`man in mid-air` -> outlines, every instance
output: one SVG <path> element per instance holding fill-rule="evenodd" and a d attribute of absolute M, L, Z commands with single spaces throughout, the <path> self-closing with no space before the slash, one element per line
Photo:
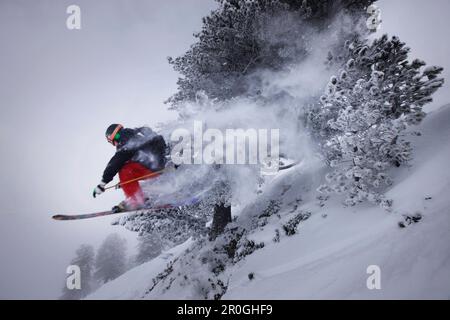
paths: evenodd
<path fill-rule="evenodd" d="M 163 137 L 157 134 L 148 127 L 142 127 L 133 129 L 125 128 L 119 124 L 112 124 L 107 129 L 105 134 L 108 142 L 116 147 L 116 152 L 109 162 L 104 171 L 101 182 L 94 188 L 93 195 L 94 198 L 104 192 L 106 184 L 113 180 L 115 175 L 119 173 L 120 186 L 125 193 L 126 199 L 116 206 L 112 208 L 112 212 L 119 212 L 131 210 L 136 210 L 144 207 L 146 198 L 140 186 L 139 179 L 145 177 L 155 178 L 159 174 L 151 175 L 163 169 L 166 163 L 166 144 Z"/>

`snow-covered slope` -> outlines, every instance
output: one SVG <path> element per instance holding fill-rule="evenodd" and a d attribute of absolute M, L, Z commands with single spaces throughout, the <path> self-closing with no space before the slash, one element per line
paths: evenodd
<path fill-rule="evenodd" d="M 177 257 L 192 244 L 192 240 L 190 239 L 184 243 L 165 252 L 156 258 L 148 262 L 134 268 L 118 278 L 105 284 L 87 298 L 88 299 L 139 299 L 143 297 L 147 289 L 151 287 L 152 281 L 159 273 L 163 271 L 169 262 Z"/>
<path fill-rule="evenodd" d="M 398 173 L 395 185 L 386 195 L 394 200 L 394 213 L 387 214 L 378 208 L 370 207 L 345 208 L 340 205 L 327 205 L 319 212 L 328 216 L 324 219 L 321 215 L 316 214 L 302 224 L 298 235 L 259 251 L 248 257 L 244 264 L 235 268 L 225 298 L 233 299 L 258 298 L 404 298 L 450 298 L 450 171 L 448 167 L 450 159 L 450 106 L 446 106 L 428 117 L 421 127 L 422 136 L 415 139 L 416 157 L 411 167 Z M 369 265 L 378 265 L 381 270 L 381 290 L 367 290 L 366 281 L 369 276 L 366 271 Z M 401 214 L 413 214 L 419 212 L 424 216 L 423 221 L 401 230 L 397 225 Z M 247 277 L 250 272 L 255 273 L 255 279 L 251 281 Z"/>
<path fill-rule="evenodd" d="M 422 132 L 422 136 L 414 138 L 415 157 L 410 166 L 393 171 L 394 184 L 386 196 L 394 200 L 393 213 L 388 213 L 377 207 L 366 204 L 355 207 L 344 207 L 338 198 L 319 202 L 313 189 L 320 183 L 317 172 L 299 166 L 281 174 L 273 180 L 264 192 L 265 199 L 273 199 L 282 193 L 281 211 L 268 219 L 267 225 L 256 228 L 248 237 L 256 242 L 264 242 L 265 246 L 227 268 L 228 288 L 222 299 L 339 299 L 450 298 L 450 172 L 448 168 L 450 157 L 450 104 L 430 114 L 418 129 Z M 169 262 L 182 254 L 193 242 L 188 241 L 152 261 L 137 267 L 102 287 L 88 298 L 94 299 L 175 298 L 196 298 L 192 288 L 175 284 L 167 290 L 156 290 L 148 293 L 153 284 L 152 278 L 163 272 Z M 310 218 L 300 223 L 297 234 L 290 236 L 284 234 L 282 225 L 294 215 L 301 211 L 311 213 Z M 368 277 L 367 268 L 372 265 L 380 266 L 381 274 L 381 290 L 368 290 L 366 283 Z M 412 224 L 403 229 L 397 226 L 403 215 L 413 215 L 419 212 L 423 217 L 419 223 Z M 282 232 L 280 242 L 272 241 L 277 229 Z M 260 202 L 247 210 L 259 210 Z M 246 217 L 242 212 L 241 220 Z M 254 276 L 250 281 L 249 273 Z"/>

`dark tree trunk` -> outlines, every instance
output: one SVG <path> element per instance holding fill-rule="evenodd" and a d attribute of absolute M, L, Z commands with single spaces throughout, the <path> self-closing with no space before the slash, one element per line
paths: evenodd
<path fill-rule="evenodd" d="M 214 210 L 213 220 L 212 222 L 210 234 L 210 240 L 214 240 L 219 235 L 223 232 L 227 224 L 232 221 L 231 216 L 231 208 L 230 206 L 226 206 L 223 204 L 217 204 L 219 205 L 215 205 Z"/>

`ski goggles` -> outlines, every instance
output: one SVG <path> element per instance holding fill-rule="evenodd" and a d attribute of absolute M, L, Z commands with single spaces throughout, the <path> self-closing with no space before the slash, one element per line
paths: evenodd
<path fill-rule="evenodd" d="M 119 131 L 124 127 L 122 125 L 118 125 L 115 129 L 111 134 L 112 135 L 107 136 L 107 138 L 108 142 L 114 145 L 114 141 L 117 141 L 120 137 Z"/>

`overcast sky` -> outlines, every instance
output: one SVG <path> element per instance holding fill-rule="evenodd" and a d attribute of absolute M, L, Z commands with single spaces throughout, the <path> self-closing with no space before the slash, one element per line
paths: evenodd
<path fill-rule="evenodd" d="M 77 246 L 84 242 L 96 245 L 109 233 L 116 231 L 127 237 L 131 248 L 135 243 L 135 234 L 109 225 L 111 218 L 71 222 L 53 222 L 50 218 L 53 213 L 87 212 L 107 209 L 122 199 L 121 192 L 110 192 L 94 200 L 91 196 L 92 189 L 99 181 L 105 165 L 114 151 L 105 141 L 103 134 L 108 124 L 119 122 L 128 126 L 153 125 L 161 121 L 175 118 L 176 114 L 168 111 L 163 103 L 176 89 L 177 75 L 167 63 L 166 57 L 182 54 L 193 41 L 192 33 L 200 30 L 201 20 L 215 5 L 212 0 L 81 0 L 76 1 L 54 0 L 0 0 L 0 126 L 1 155 L 0 164 L 0 298 L 53 298 L 59 295 L 68 262 Z M 448 40 L 450 0 L 383 0 L 379 3 L 382 10 L 383 25 L 379 33 L 397 34 L 413 48 L 413 54 L 431 63 L 446 67 L 445 75 L 448 80 L 450 49 Z M 74 3 L 81 7 L 82 29 L 74 31 L 66 28 L 66 7 Z M 450 102 L 448 84 L 436 96 L 436 101 L 429 110 Z"/>
<path fill-rule="evenodd" d="M 111 191 L 96 199 L 91 196 L 93 188 L 100 182 L 103 169 L 115 150 L 104 139 L 104 131 L 109 124 L 118 122 L 128 126 L 152 125 L 177 116 L 167 111 L 163 101 L 175 92 L 177 75 L 167 63 L 167 55 L 177 56 L 184 52 L 193 41 L 193 33 L 200 30 L 202 16 L 206 15 L 214 5 L 213 1 L 199 0 L 178 1 L 112 0 L 59 1 L 53 0 L 0 0 L 0 117 L 2 121 L 0 128 L 1 147 L 0 186 L 0 298 L 56 297 L 64 283 L 65 269 L 78 244 L 85 242 L 97 245 L 109 232 L 118 231 L 128 236 L 130 247 L 136 234 L 109 225 L 110 217 L 76 222 L 55 222 L 50 220 L 51 214 L 87 212 L 109 209 L 123 199 L 122 191 Z M 66 29 L 66 7 L 75 3 L 81 7 L 82 30 L 71 30 Z"/>

